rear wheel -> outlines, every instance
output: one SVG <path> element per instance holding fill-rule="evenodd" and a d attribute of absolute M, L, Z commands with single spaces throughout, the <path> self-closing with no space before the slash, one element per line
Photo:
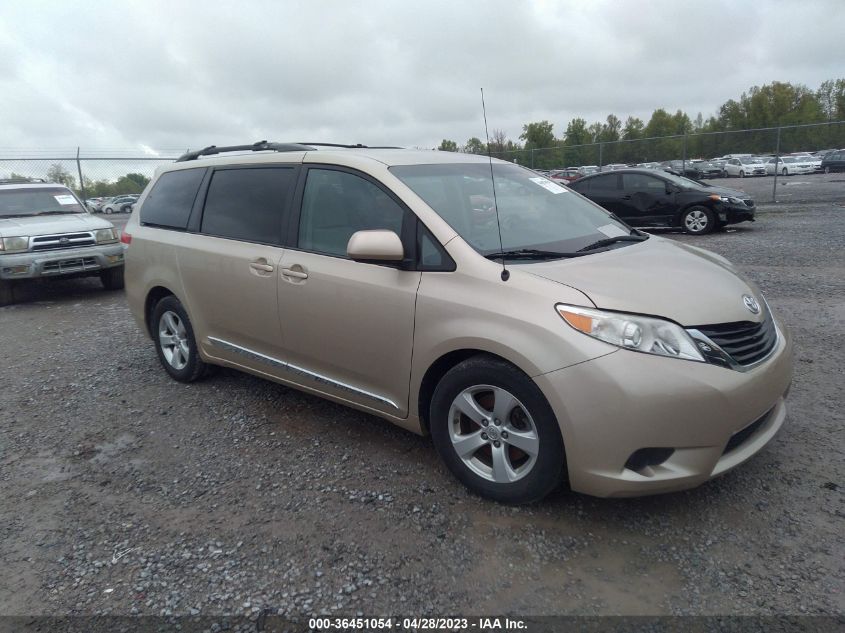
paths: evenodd
<path fill-rule="evenodd" d="M 739 176 L 740 178 L 744 178 L 745 176 L 745 172 L 742 170 L 739 171 Z"/>
<path fill-rule="evenodd" d="M 715 214 L 708 208 L 701 206 L 693 206 L 685 211 L 681 218 L 681 225 L 687 233 L 695 235 L 702 235 L 712 232 L 716 227 L 716 221 Z"/>
<path fill-rule="evenodd" d="M 782 171 L 782 176 L 788 176 L 788 170 L 787 168 L 783 168 Z"/>
<path fill-rule="evenodd" d="M 436 449 L 452 473 L 466 486 L 480 495 L 505 503 L 526 503 L 542 498 L 560 484 L 565 472 L 565 455 L 559 428 L 554 413 L 535 383 L 519 369 L 500 359 L 480 354 L 465 361 L 448 371 L 435 389 L 430 408 L 430 428 Z"/>
<path fill-rule="evenodd" d="M 824 171 L 824 173 L 828 174 L 832 171 L 831 170 L 829 166 L 825 166 Z"/>
<path fill-rule="evenodd" d="M 175 380 L 186 383 L 195 381 L 207 372 L 208 365 L 200 359 L 191 323 L 186 311 L 179 300 L 171 295 L 161 299 L 153 310 L 152 335 L 155 342 L 157 354 L 163 367 Z"/>
<path fill-rule="evenodd" d="M 118 290 L 124 288 L 124 266 L 119 266 L 104 270 L 100 274 L 100 279 L 102 284 L 106 290 Z"/>

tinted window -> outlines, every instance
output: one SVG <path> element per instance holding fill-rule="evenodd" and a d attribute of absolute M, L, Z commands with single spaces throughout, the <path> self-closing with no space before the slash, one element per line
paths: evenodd
<path fill-rule="evenodd" d="M 418 226 L 417 244 L 418 260 L 417 265 L 420 270 L 431 271 L 451 271 L 455 270 L 455 263 L 424 225 L 420 222 Z"/>
<path fill-rule="evenodd" d="M 206 234 L 247 241 L 276 244 L 280 243 L 283 213 L 293 181 L 294 171 L 293 167 L 262 167 L 218 170 L 214 172 L 210 183 L 203 213 L 201 231 Z"/>
<path fill-rule="evenodd" d="M 142 206 L 140 219 L 141 223 L 184 230 L 186 228 L 192 207 L 206 170 L 206 168 L 171 171 L 164 174 L 159 178 Z"/>
<path fill-rule="evenodd" d="M 665 183 L 659 179 L 648 175 L 632 173 L 627 173 L 623 175 L 623 189 L 627 191 L 646 191 L 654 193 L 665 193 L 666 189 Z"/>
<path fill-rule="evenodd" d="M 603 190 L 617 190 L 618 175 L 605 175 L 593 178 L 590 182 L 590 191 Z"/>
<path fill-rule="evenodd" d="M 394 200 L 378 187 L 363 178 L 346 172 L 320 169 L 309 169 L 302 202 L 302 209 L 299 227 L 298 245 L 302 249 L 346 257 L 348 242 L 352 234 L 360 230 L 384 229 L 393 231 L 401 236 L 404 211 Z"/>

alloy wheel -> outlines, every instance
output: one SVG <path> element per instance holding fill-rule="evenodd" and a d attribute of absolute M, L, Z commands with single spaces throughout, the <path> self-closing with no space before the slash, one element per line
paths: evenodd
<path fill-rule="evenodd" d="M 188 364 L 190 353 L 187 337 L 187 332 L 184 324 L 177 313 L 169 310 L 163 313 L 159 321 L 159 344 L 166 361 L 176 370 L 181 370 Z"/>
<path fill-rule="evenodd" d="M 691 232 L 696 233 L 704 231 L 707 227 L 709 220 L 707 216 L 702 210 L 695 209 L 686 214 L 684 220 L 685 228 Z"/>
<path fill-rule="evenodd" d="M 489 385 L 476 385 L 461 391 L 453 401 L 448 414 L 449 436 L 456 454 L 471 471 L 483 478 L 494 483 L 512 483 L 525 477 L 535 465 L 540 447 L 539 435 L 534 421 L 525 406 L 512 394 L 503 388 Z"/>

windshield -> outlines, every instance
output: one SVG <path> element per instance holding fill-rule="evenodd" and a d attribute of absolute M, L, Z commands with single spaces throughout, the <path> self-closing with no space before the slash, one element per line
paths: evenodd
<path fill-rule="evenodd" d="M 87 213 L 71 191 L 63 187 L 38 187 L 36 188 L 22 188 L 0 189 L 0 218 L 7 217 L 19 217 L 46 214 Z"/>
<path fill-rule="evenodd" d="M 483 255 L 527 249 L 571 253 L 604 239 L 631 235 L 631 229 L 604 210 L 570 190 L 517 165 L 494 164 L 495 189 L 501 233 L 500 245 L 490 168 L 487 163 L 447 164 L 393 166 L 389 169 L 444 219 L 462 238 Z"/>
<path fill-rule="evenodd" d="M 668 172 L 664 172 L 661 176 L 679 186 L 685 188 L 702 189 L 702 184 L 697 181 L 685 177 L 672 174 Z"/>

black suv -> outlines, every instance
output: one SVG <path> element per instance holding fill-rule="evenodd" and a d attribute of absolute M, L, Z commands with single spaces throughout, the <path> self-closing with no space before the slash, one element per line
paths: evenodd
<path fill-rule="evenodd" d="M 712 186 L 668 173 L 651 170 L 630 169 L 584 177 L 568 186 L 612 212 L 632 226 L 650 227 L 665 226 L 682 228 L 690 234 L 706 234 L 723 225 L 755 220 L 755 202 L 741 191 Z"/>
<path fill-rule="evenodd" d="M 845 171 L 845 149 L 841 149 L 832 151 L 826 154 L 822 160 L 821 168 L 824 173 L 829 173 L 839 171 Z"/>

